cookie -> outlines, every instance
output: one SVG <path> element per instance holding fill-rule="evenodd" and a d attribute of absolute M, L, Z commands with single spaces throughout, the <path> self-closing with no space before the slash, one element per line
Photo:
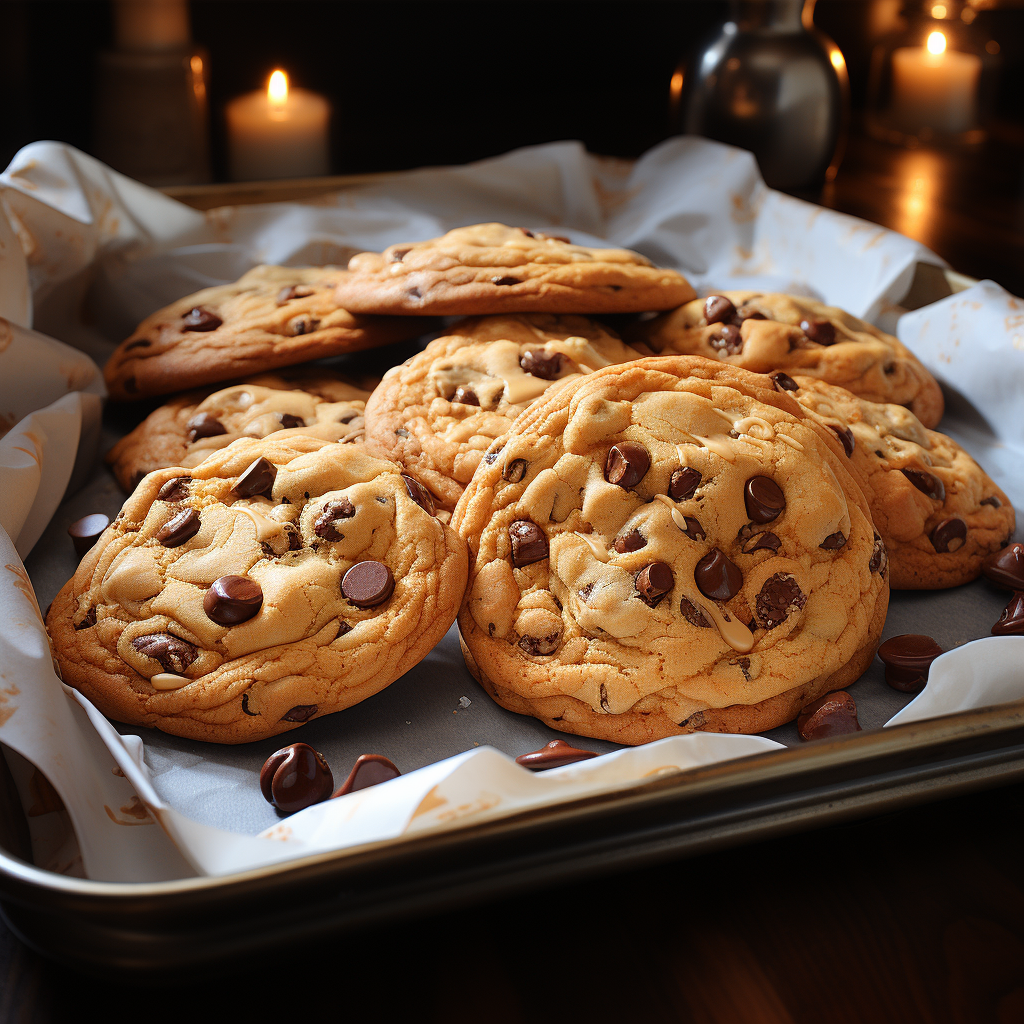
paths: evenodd
<path fill-rule="evenodd" d="M 125 400 L 160 395 L 339 354 L 416 337 L 430 327 L 426 321 L 406 318 L 368 318 L 355 316 L 334 301 L 334 288 L 345 272 L 338 268 L 257 266 L 233 284 L 212 287 L 186 297 L 152 314 L 115 350 L 103 371 L 110 397 Z"/>
<path fill-rule="evenodd" d="M 530 312 L 594 314 L 638 312 L 671 309 L 696 295 L 686 279 L 674 270 L 657 268 L 645 257 L 629 250 L 592 248 L 571 244 L 568 239 L 495 223 L 458 228 L 430 241 L 392 245 L 381 254 L 368 252 L 353 256 L 335 294 L 338 303 L 353 312 L 387 314 L 467 315 Z"/>
<path fill-rule="evenodd" d="M 307 371 L 253 377 L 228 388 L 190 392 L 177 397 L 153 412 L 137 427 L 110 449 L 106 458 L 121 486 L 129 493 L 147 473 L 167 467 L 193 468 L 210 454 L 242 436 L 265 437 L 274 432 L 280 439 L 294 433 L 303 433 L 329 441 L 352 442 L 362 440 L 364 403 L 369 394 L 328 371 Z"/>
<path fill-rule="evenodd" d="M 78 689 L 112 719 L 199 740 L 236 744 L 286 732 L 309 720 L 347 708 L 386 687 L 423 658 L 454 622 L 466 579 L 466 551 L 460 539 L 421 504 L 417 487 L 396 464 L 371 455 L 362 445 L 335 444 L 305 435 L 240 438 L 191 469 L 169 468 L 147 475 L 53 602 L 46 621 L 63 680 Z"/>
<path fill-rule="evenodd" d="M 584 317 L 543 314 L 473 318 L 456 324 L 448 335 L 431 341 L 422 352 L 388 371 L 366 405 L 366 439 L 401 464 L 434 495 L 440 508 L 452 510 L 491 443 L 506 432 L 517 415 L 562 379 L 635 358 L 636 354 L 608 329 Z"/>
<path fill-rule="evenodd" d="M 839 309 L 807 298 L 749 291 L 729 291 L 687 303 L 678 309 L 634 327 L 626 338 L 652 352 L 694 354 L 717 359 L 764 374 L 775 370 L 815 377 L 842 387 L 871 402 L 906 405 L 927 428 L 938 425 L 944 406 L 941 388 L 928 371 L 898 339 Z"/>
<path fill-rule="evenodd" d="M 459 620 L 468 667 L 498 703 L 564 732 L 633 744 L 693 731 L 759 732 L 789 721 L 814 697 L 852 684 L 871 662 L 888 604 L 885 550 L 872 525 L 867 504 L 834 435 L 812 420 L 790 395 L 776 391 L 770 378 L 698 357 L 661 357 L 605 368 L 546 395 L 521 416 L 476 472 L 451 520 L 470 548 L 469 585 Z"/>
<path fill-rule="evenodd" d="M 1004 545 L 1013 532 L 1016 518 L 1010 501 L 981 468 L 955 441 L 939 432 L 926 429 L 910 411 L 899 405 L 872 403 L 814 378 L 797 376 L 789 380 L 780 375 L 777 386 L 785 386 L 805 409 L 845 440 L 852 467 L 867 496 L 875 526 L 885 542 L 889 557 L 890 585 L 893 589 L 939 589 L 963 584 L 980 576 L 984 558 Z"/>

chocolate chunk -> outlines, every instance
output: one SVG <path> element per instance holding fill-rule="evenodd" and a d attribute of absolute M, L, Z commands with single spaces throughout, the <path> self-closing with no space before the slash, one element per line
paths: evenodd
<path fill-rule="evenodd" d="M 847 458 L 851 457 L 855 449 L 855 440 L 851 430 L 847 427 L 834 424 L 829 425 L 841 442 L 845 451 Z"/>
<path fill-rule="evenodd" d="M 914 486 L 929 497 L 939 502 L 945 502 L 945 487 L 941 480 L 929 473 L 923 471 L 911 469 L 900 470 Z"/>
<path fill-rule="evenodd" d="M 737 354 L 742 351 L 743 342 L 740 329 L 732 324 L 724 324 L 718 331 L 708 339 L 711 347 L 718 351 L 723 351 L 727 354 Z"/>
<path fill-rule="evenodd" d="M 724 296 L 718 295 L 711 295 L 705 300 L 704 309 L 705 320 L 708 325 L 719 323 L 729 323 L 736 314 L 736 309 L 731 300 Z"/>
<path fill-rule="evenodd" d="M 806 741 L 848 734 L 861 730 L 857 715 L 856 705 L 852 697 L 843 690 L 825 695 L 811 702 L 802 709 L 797 720 L 797 727 L 800 738 Z"/>
<path fill-rule="evenodd" d="M 516 483 L 522 480 L 525 475 L 529 465 L 526 459 L 519 458 L 507 463 L 502 474 L 503 478 L 509 482 Z"/>
<path fill-rule="evenodd" d="M 518 647 L 530 656 L 547 656 L 555 653 L 560 644 L 561 636 L 560 631 L 543 637 L 522 636 L 518 642 Z"/>
<path fill-rule="evenodd" d="M 1024 635 L 1024 592 L 1016 591 L 1002 613 L 999 619 L 992 627 L 991 633 L 998 636 L 1007 635 Z"/>
<path fill-rule="evenodd" d="M 223 626 L 230 626 L 244 622 L 252 618 L 259 612 L 263 602 L 263 592 L 257 581 L 247 576 L 237 575 L 226 575 L 218 579 L 211 585 L 204 598 L 204 611 L 211 620 Z"/>
<path fill-rule="evenodd" d="M 535 238 L 536 236 L 532 231 L 524 227 L 519 227 L 519 230 L 523 232 L 526 236 L 531 238 Z"/>
<path fill-rule="evenodd" d="M 188 438 L 190 442 L 203 438 L 226 434 L 227 430 L 219 420 L 208 412 L 202 412 L 191 418 L 187 424 Z"/>
<path fill-rule="evenodd" d="M 431 494 L 421 483 L 410 476 L 402 473 L 402 478 L 405 484 L 409 497 L 425 511 L 432 516 L 435 515 L 435 505 Z"/>
<path fill-rule="evenodd" d="M 176 477 L 164 483 L 160 488 L 157 494 L 157 499 L 172 503 L 180 502 L 188 496 L 191 477 Z"/>
<path fill-rule="evenodd" d="M 395 584 L 394 578 L 390 568 L 380 561 L 367 560 L 355 564 L 344 575 L 341 586 L 343 595 L 353 604 L 362 608 L 374 607 L 383 603 L 392 595 Z"/>
<path fill-rule="evenodd" d="M 702 473 L 690 467 L 684 467 L 674 471 L 671 475 L 667 494 L 677 502 L 692 498 L 702 479 Z"/>
<path fill-rule="evenodd" d="M 1024 590 L 1024 544 L 1015 543 L 987 556 L 982 563 L 982 573 L 993 583 L 1014 590 Z"/>
<path fill-rule="evenodd" d="M 301 418 L 288 413 L 281 413 L 280 418 L 281 424 L 283 429 L 289 429 L 305 427 L 305 421 Z"/>
<path fill-rule="evenodd" d="M 238 479 L 232 489 L 232 494 L 238 497 L 266 496 L 270 498 L 277 473 L 276 467 L 265 458 L 261 457 L 251 463 Z"/>
<path fill-rule="evenodd" d="M 194 508 L 186 508 L 173 516 L 155 533 L 155 539 L 164 546 L 170 548 L 179 546 L 197 534 L 201 525 L 200 515 Z"/>
<path fill-rule="evenodd" d="M 75 521 L 68 527 L 67 531 L 72 540 L 76 555 L 81 558 L 91 549 L 110 523 L 109 517 L 103 514 L 95 513 L 83 517 Z"/>
<path fill-rule="evenodd" d="M 452 403 L 474 406 L 480 407 L 479 398 L 472 389 L 463 385 L 459 385 L 451 398 Z"/>
<path fill-rule="evenodd" d="M 319 327 L 320 321 L 318 318 L 308 317 L 297 317 L 291 324 L 293 336 L 301 336 L 312 333 Z"/>
<path fill-rule="evenodd" d="M 288 539 L 288 549 L 291 551 L 300 550 L 303 546 L 302 536 L 298 527 L 291 523 L 286 523 L 284 527 L 284 531 Z"/>
<path fill-rule="evenodd" d="M 497 460 L 503 448 L 503 446 L 493 451 L 488 451 L 484 456 L 483 460 L 486 464 L 491 465 Z"/>
<path fill-rule="evenodd" d="M 335 639 L 337 640 L 352 631 L 352 626 L 341 620 L 339 620 L 337 633 Z"/>
<path fill-rule="evenodd" d="M 749 554 L 761 550 L 768 550 L 774 552 L 779 550 L 781 542 L 778 536 L 771 532 L 765 532 L 758 534 L 751 534 L 749 539 L 743 544 L 742 549 L 743 553 Z M 742 536 L 743 530 L 740 531 Z"/>
<path fill-rule="evenodd" d="M 266 800 L 284 813 L 290 814 L 327 799 L 331 794 L 334 783 L 332 772 L 323 756 L 306 743 L 295 743 L 277 751 L 268 758 L 260 771 L 260 788 Z"/>
<path fill-rule="evenodd" d="M 930 538 L 934 548 L 938 553 L 954 552 L 964 545 L 967 535 L 967 527 L 964 521 L 956 517 L 951 517 L 942 521 L 931 531 Z"/>
<path fill-rule="evenodd" d="M 307 297 L 315 293 L 313 287 L 302 285 L 292 285 L 283 287 L 278 293 L 276 300 L 277 305 L 283 305 L 295 298 Z"/>
<path fill-rule="evenodd" d="M 389 262 L 402 262 L 404 258 L 411 250 L 411 248 L 400 248 L 392 251 L 389 258 Z"/>
<path fill-rule="evenodd" d="M 142 655 L 156 660 L 165 672 L 183 674 L 199 655 L 194 645 L 171 634 L 162 632 L 135 637 L 131 642 L 131 646 Z"/>
<path fill-rule="evenodd" d="M 95 626 L 97 621 L 96 608 L 90 608 L 82 620 L 74 624 L 74 629 L 77 631 Z M 49 607 L 47 610 L 47 618 L 49 613 Z"/>
<path fill-rule="evenodd" d="M 775 481 L 765 476 L 756 476 L 747 480 L 744 489 L 744 500 L 748 516 L 754 523 L 765 524 L 774 520 L 783 512 L 786 506 L 786 500 L 783 491 Z"/>
<path fill-rule="evenodd" d="M 681 614 L 691 625 L 701 628 L 711 628 L 711 624 L 700 609 L 684 596 L 681 600 L 679 609 Z"/>
<path fill-rule="evenodd" d="M 352 518 L 356 512 L 355 505 L 347 498 L 343 497 L 329 501 L 325 504 L 322 511 L 315 521 L 313 529 L 315 534 L 323 539 L 333 542 L 344 538 L 344 534 L 337 529 L 336 523 L 343 519 Z"/>
<path fill-rule="evenodd" d="M 259 712 L 251 710 L 249 706 L 249 693 L 243 693 L 241 700 L 241 705 L 243 713 L 251 717 L 259 717 Z"/>
<path fill-rule="evenodd" d="M 650 468 L 650 457 L 648 451 L 640 444 L 629 441 L 622 441 L 611 447 L 606 458 L 604 475 L 609 482 L 627 489 L 634 487 L 644 476 Z"/>
<path fill-rule="evenodd" d="M 684 516 L 685 528 L 682 532 L 691 540 L 699 541 L 706 539 L 706 534 L 700 522 L 696 518 L 689 516 Z"/>
<path fill-rule="evenodd" d="M 639 530 L 635 528 L 626 533 L 616 538 L 613 544 L 614 550 L 619 553 L 629 553 L 640 549 L 646 546 L 647 540 Z"/>
<path fill-rule="evenodd" d="M 836 532 L 826 537 L 819 546 L 822 550 L 838 550 L 845 546 L 848 538 L 840 532 Z"/>
<path fill-rule="evenodd" d="M 188 332 L 209 332 L 219 327 L 223 322 L 220 317 L 203 307 L 193 307 L 182 319 L 182 330 Z"/>
<path fill-rule="evenodd" d="M 672 590 L 674 583 L 674 577 L 670 566 L 664 562 L 659 561 L 650 564 L 640 571 L 635 578 L 635 587 L 641 599 L 649 606 L 653 608 Z"/>
<path fill-rule="evenodd" d="M 382 755 L 370 754 L 364 754 L 357 759 L 353 768 L 343 785 L 333 794 L 332 799 L 356 791 L 365 789 L 389 781 L 402 775 L 392 761 Z"/>
<path fill-rule="evenodd" d="M 516 763 L 533 771 L 540 771 L 560 767 L 599 756 L 594 752 L 575 748 L 564 740 L 558 739 L 552 741 L 540 749 L 516 757 Z"/>
<path fill-rule="evenodd" d="M 927 680 L 929 668 L 933 660 L 944 652 L 942 648 L 929 636 L 913 634 L 904 634 L 890 638 L 879 646 L 877 654 L 885 665 L 885 679 L 890 686 L 903 692 L 918 692 L 923 688 Z"/>
<path fill-rule="evenodd" d="M 548 557 L 549 549 L 548 540 L 543 530 L 536 524 L 529 520 L 517 520 L 510 524 L 508 531 L 511 544 L 512 564 L 517 567 L 521 567 L 540 561 Z"/>
<path fill-rule="evenodd" d="M 993 495 L 994 496 L 989 496 L 981 500 L 980 505 L 989 505 L 992 507 L 997 509 L 1001 507 L 1001 502 L 999 498 Z"/>
<path fill-rule="evenodd" d="M 282 716 L 281 721 L 300 722 L 305 722 L 315 716 L 318 710 L 318 704 L 313 704 L 309 705 L 297 705 L 292 708 Z"/>
<path fill-rule="evenodd" d="M 812 341 L 824 346 L 832 346 L 836 340 L 836 333 L 834 325 L 829 320 L 802 320 L 799 327 Z"/>
<path fill-rule="evenodd" d="M 520 279 L 513 276 L 496 276 L 491 278 L 491 283 L 498 286 L 511 286 L 520 283 Z"/>
<path fill-rule="evenodd" d="M 719 549 L 715 548 L 698 562 L 694 571 L 695 582 L 702 593 L 713 600 L 726 601 L 732 598 L 742 588 L 743 578 L 741 570 Z"/>
<path fill-rule="evenodd" d="M 556 352 L 548 354 L 541 350 L 529 350 L 520 357 L 520 366 L 526 372 L 541 379 L 553 381 L 559 376 L 564 360 L 563 354 Z"/>
<path fill-rule="evenodd" d="M 873 548 L 869 561 L 869 571 L 873 573 L 879 573 L 884 577 L 886 570 L 888 561 L 887 552 L 883 541 L 880 535 L 875 530 Z"/>
<path fill-rule="evenodd" d="M 783 390 L 794 392 L 799 390 L 799 386 L 790 376 L 780 371 L 775 373 L 771 374 L 771 378 L 775 384 L 776 388 L 781 391 Z"/>
<path fill-rule="evenodd" d="M 793 612 L 803 608 L 806 602 L 806 597 L 792 575 L 784 573 L 777 573 L 765 581 L 756 599 L 756 615 L 759 623 L 767 630 L 774 628 L 784 621 Z"/>

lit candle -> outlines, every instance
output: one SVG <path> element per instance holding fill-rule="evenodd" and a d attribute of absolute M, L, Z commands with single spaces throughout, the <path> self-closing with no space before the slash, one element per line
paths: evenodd
<path fill-rule="evenodd" d="M 953 134 L 966 131 L 975 126 L 975 104 L 981 61 L 976 55 L 947 50 L 946 38 L 942 32 L 934 31 L 929 35 L 924 48 L 907 47 L 896 49 L 892 55 L 892 113 L 911 132 L 925 127 Z"/>
<path fill-rule="evenodd" d="M 277 69 L 271 75 L 266 92 L 258 91 L 238 97 L 229 103 L 226 110 L 229 144 L 230 173 L 233 180 L 254 180 L 307 177 L 327 174 L 329 169 L 328 134 L 330 107 L 325 97 L 303 89 L 289 89 L 287 74 Z"/>

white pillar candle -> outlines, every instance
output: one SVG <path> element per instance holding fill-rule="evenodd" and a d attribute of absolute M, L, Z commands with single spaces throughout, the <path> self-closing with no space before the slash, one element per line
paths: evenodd
<path fill-rule="evenodd" d="M 309 177 L 327 174 L 329 170 L 328 133 L 330 106 L 324 97 L 304 89 L 289 89 L 286 75 L 281 71 L 274 71 L 266 91 L 258 91 L 238 97 L 229 103 L 226 110 L 228 133 L 230 176 L 235 181 Z"/>
<path fill-rule="evenodd" d="M 892 114 L 910 132 L 924 127 L 953 134 L 966 131 L 975 126 L 976 116 L 975 110 L 978 80 L 982 61 L 976 55 L 947 50 L 945 36 L 940 32 L 933 32 L 928 38 L 927 46 L 921 48 L 907 47 L 896 49 L 892 55 Z"/>

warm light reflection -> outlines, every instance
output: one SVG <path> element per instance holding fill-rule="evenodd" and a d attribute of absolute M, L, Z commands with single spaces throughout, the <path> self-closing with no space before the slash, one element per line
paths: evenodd
<path fill-rule="evenodd" d="M 670 85 L 670 95 L 672 103 L 677 103 L 681 95 L 683 84 L 683 74 L 681 70 L 677 70 L 672 77 Z"/>
<path fill-rule="evenodd" d="M 839 71 L 845 68 L 845 61 L 842 54 L 838 48 L 833 48 L 829 54 L 831 63 L 837 71 Z"/>
<path fill-rule="evenodd" d="M 987 40 L 985 47 L 986 51 L 990 54 L 995 55 L 999 54 L 1000 50 L 1000 44 L 995 40 Z"/>
<path fill-rule="evenodd" d="M 203 76 L 203 63 L 202 58 L 198 55 L 193 55 L 190 59 L 190 67 L 192 75 L 192 85 L 194 94 L 198 103 L 204 103 L 206 94 L 205 85 L 205 80 Z"/>
<path fill-rule="evenodd" d="M 947 14 L 947 7 L 943 4 L 934 4 L 931 9 L 931 17 L 938 19 L 944 19 Z"/>
<path fill-rule="evenodd" d="M 287 102 L 289 87 L 288 78 L 285 72 L 279 69 L 273 72 L 270 77 L 267 90 L 268 100 L 272 106 L 282 106 Z"/>
<path fill-rule="evenodd" d="M 936 31 L 929 34 L 926 43 L 926 48 L 931 54 L 936 55 L 942 54 L 946 50 L 947 44 L 945 35 L 940 31 Z"/>
<path fill-rule="evenodd" d="M 941 166 L 935 154 L 928 150 L 921 150 L 906 152 L 901 162 L 899 197 L 896 209 L 896 221 L 892 226 L 899 232 L 926 244 L 930 244 L 935 201 L 941 170 Z"/>

